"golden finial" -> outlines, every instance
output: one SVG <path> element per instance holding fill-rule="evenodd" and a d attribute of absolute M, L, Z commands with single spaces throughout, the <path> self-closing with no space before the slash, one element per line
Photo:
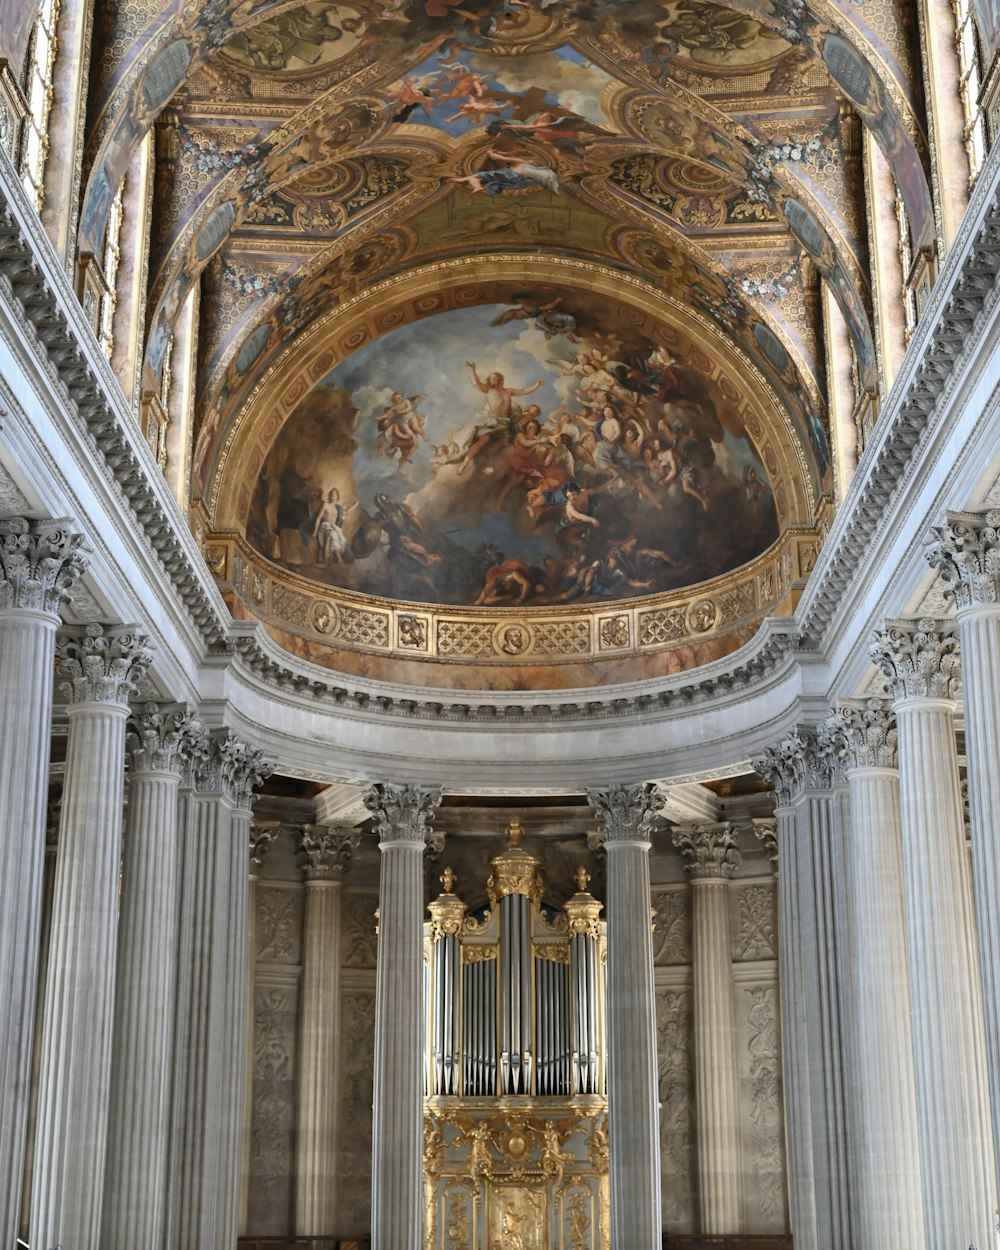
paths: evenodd
<path fill-rule="evenodd" d="M 578 892 L 585 893 L 591 877 L 585 868 L 581 865 L 577 870 L 573 878 L 577 886 Z"/>
<path fill-rule="evenodd" d="M 440 877 L 440 881 L 442 885 L 444 893 L 448 894 L 452 894 L 456 880 L 456 875 L 450 867 L 446 867 Z"/>
<path fill-rule="evenodd" d="M 510 822 L 506 831 L 509 841 L 511 849 L 518 849 L 524 831 L 518 818 L 513 818 Z"/>

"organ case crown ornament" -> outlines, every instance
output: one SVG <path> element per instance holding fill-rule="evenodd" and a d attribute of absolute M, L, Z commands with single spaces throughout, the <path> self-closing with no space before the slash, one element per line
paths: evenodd
<path fill-rule="evenodd" d="M 425 1127 L 426 1247 L 430 1250 L 454 1250 L 456 1229 L 462 1229 L 462 1250 L 481 1250 L 509 1244 L 548 1250 L 571 1244 L 585 1250 L 609 1250 L 608 1163 L 604 1062 L 603 905 L 587 891 L 589 876 L 581 866 L 575 877 L 577 889 L 560 910 L 545 904 L 540 860 L 521 846 L 523 828 L 513 819 L 507 829 L 508 846 L 491 860 L 485 904 L 471 907 L 458 895 L 455 874 L 446 867 L 441 876 L 442 892 L 429 904 L 430 919 L 425 925 L 425 950 L 428 972 Z"/>

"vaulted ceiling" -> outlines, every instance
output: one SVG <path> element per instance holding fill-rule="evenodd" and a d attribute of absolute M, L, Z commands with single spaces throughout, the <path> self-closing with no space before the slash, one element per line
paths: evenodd
<path fill-rule="evenodd" d="M 682 480 L 665 447 L 682 423 L 698 439 L 694 408 L 707 403 L 725 427 L 729 403 L 752 450 L 754 475 L 786 500 L 774 518 L 778 529 L 812 524 L 832 490 L 821 282 L 826 284 L 847 328 L 858 395 L 877 386 L 861 158 L 863 128 L 887 158 L 915 249 L 934 233 L 919 96 L 904 10 L 885 0 L 862 6 L 808 0 L 406 0 L 288 3 L 236 0 L 158 6 L 121 0 L 104 6 L 104 51 L 96 66 L 81 234 L 83 248 L 99 253 L 112 198 L 150 127 L 156 130 L 156 176 L 143 384 L 155 391 L 179 313 L 195 286 L 201 294 L 192 489 L 216 530 L 249 533 L 254 493 L 276 536 L 266 555 L 281 564 L 279 522 L 259 475 L 288 470 L 290 452 L 274 452 L 303 394 L 322 386 L 326 411 L 353 359 L 353 383 L 402 391 L 425 426 L 406 433 L 407 417 L 378 395 L 368 417 L 354 394 L 354 455 L 383 456 L 382 469 L 448 482 L 444 404 L 467 403 L 469 418 L 483 399 L 463 373 L 466 358 L 487 374 L 504 338 L 510 371 L 515 328 L 549 346 L 556 374 L 607 367 L 646 459 L 629 479 L 637 507 L 661 508 L 647 484 Z M 427 577 L 368 579 L 342 569 L 323 579 L 354 591 L 409 601 L 477 602 L 465 590 L 432 591 Z M 684 583 L 647 563 L 607 592 L 615 600 Z M 323 492 L 333 485 L 391 537 L 392 525 L 332 459 Z M 759 542 L 709 566 L 690 561 L 688 583 L 754 556 L 776 537 L 762 522 Z M 515 499 L 540 482 L 497 459 L 495 470 Z M 551 397 L 580 415 L 593 399 L 553 381 Z M 708 487 L 689 466 L 683 504 L 695 508 Z M 474 468 L 487 486 L 495 447 L 487 442 Z M 433 561 L 436 549 L 411 528 L 409 540 Z M 509 586 L 501 605 L 538 603 Z M 640 539 L 678 563 L 677 554 L 644 532 Z M 719 465 L 723 434 L 705 433 Z M 534 384 L 528 375 L 507 378 L 507 389 Z M 435 360 L 451 388 L 434 387 Z M 439 525 L 455 518 L 424 503 Z M 485 547 L 502 563 L 504 543 Z"/>

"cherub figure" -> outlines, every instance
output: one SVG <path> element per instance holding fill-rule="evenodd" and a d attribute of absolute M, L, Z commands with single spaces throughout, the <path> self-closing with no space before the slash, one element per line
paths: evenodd
<path fill-rule="evenodd" d="M 402 475 L 407 464 L 411 463 L 420 439 L 428 441 L 425 431 L 426 419 L 425 415 L 416 411 L 414 405 L 425 397 L 418 395 L 407 398 L 401 391 L 395 391 L 376 424 L 380 432 L 376 442 L 375 453 L 376 457 L 384 455 L 391 459 L 398 457 L 397 472 Z"/>

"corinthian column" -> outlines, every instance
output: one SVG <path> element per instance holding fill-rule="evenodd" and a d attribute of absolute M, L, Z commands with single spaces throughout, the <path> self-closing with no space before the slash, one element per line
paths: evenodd
<path fill-rule="evenodd" d="M 989 1114 L 982 1012 L 977 981 L 969 874 L 955 738 L 953 686 L 957 671 L 957 639 L 944 621 L 889 621 L 873 638 L 872 655 L 892 687 L 898 729 L 904 901 L 912 1017 L 917 1112 L 927 1245 L 932 1250 L 992 1244 L 994 1196 L 993 1147 Z"/>
<path fill-rule="evenodd" d="M 38 964 L 55 644 L 60 605 L 85 567 L 81 537 L 67 532 L 63 522 L 0 519 L 0 773 L 4 783 L 0 791 L 0 917 L 0 1104 L 0 1244 L 13 1245 L 17 1234 L 22 1186 Z"/>
<path fill-rule="evenodd" d="M 250 816 L 255 789 L 271 769 L 260 753 L 226 729 L 213 734 L 209 747 L 194 771 L 195 792 L 189 797 L 187 827 L 183 830 L 175 1067 L 172 1105 L 171 1202 L 167 1250 L 230 1250 L 236 1243 L 242 1159 L 248 928 L 248 857 Z"/>
<path fill-rule="evenodd" d="M 744 1232 L 744 1203 L 739 1114 L 740 1106 L 733 977 L 729 884 L 740 861 L 737 837 L 728 822 L 678 827 L 672 831 L 673 842 L 685 859 L 692 891 L 694 1023 L 696 1122 L 701 1231 L 706 1234 L 731 1234 Z"/>
<path fill-rule="evenodd" d="M 428 820 L 440 801 L 441 790 L 379 784 L 364 797 L 367 808 L 374 814 L 381 856 L 375 1022 L 372 1187 L 372 1250 L 423 1250 L 422 1106 L 424 1033 L 423 926 L 424 907 L 422 861 Z"/>
<path fill-rule="evenodd" d="M 336 1130 L 337 1051 L 339 1014 L 340 929 L 343 876 L 360 836 L 358 831 L 312 826 L 303 830 L 301 838 L 305 894 L 301 995 L 295 1229 L 297 1236 L 330 1237 L 335 1231 L 337 1155 Z"/>
<path fill-rule="evenodd" d="M 59 646 L 61 686 L 70 699 L 67 756 L 54 890 L 41 1057 L 30 1223 L 32 1244 L 48 1247 L 64 1244 L 78 1250 L 99 1250 L 113 1026 L 127 701 L 151 659 L 144 637 L 129 629 L 91 625 L 75 631 Z"/>
<path fill-rule="evenodd" d="M 853 1101 L 857 1117 L 858 1250 L 921 1250 L 925 1246 L 903 896 L 903 870 L 895 723 L 887 704 L 874 699 L 866 703 L 842 703 L 836 712 L 850 798 L 850 824 L 847 838 L 850 922 L 853 936 L 853 995 L 857 1061 L 854 1067 L 855 1097 Z"/>
<path fill-rule="evenodd" d="M 130 772 L 122 882 L 108 1140 L 101 1242 L 102 1250 L 131 1250 L 138 1245 L 159 1246 L 163 1235 L 168 1138 L 167 1099 L 171 1062 L 175 972 L 177 952 L 178 802 L 181 758 L 197 738 L 199 723 L 183 709 L 149 704 L 131 718 L 127 738 Z"/>
<path fill-rule="evenodd" d="M 956 603 L 961 643 L 962 679 L 975 904 L 994 1143 L 1000 1143 L 1000 510 L 976 514 L 947 513 L 946 524 L 934 530 L 937 541 L 927 556 L 939 573 Z M 997 1174 L 994 1194 L 1000 1193 L 1000 1150 L 996 1151 Z"/>
<path fill-rule="evenodd" d="M 755 766 L 776 784 L 776 812 L 780 858 L 779 887 L 780 970 L 786 1091 L 793 1232 L 802 1250 L 845 1250 L 850 1244 L 850 1191 L 847 1102 L 844 1085 L 846 1030 L 844 985 L 848 970 L 846 900 L 841 839 L 840 800 L 829 746 L 817 729 L 803 725 L 793 731 Z"/>
<path fill-rule="evenodd" d="M 650 822 L 663 800 L 650 784 L 588 790 L 588 799 L 599 820 L 607 854 L 607 999 L 611 1236 L 612 1245 L 637 1250 L 660 1250 L 662 1235 L 658 1073 L 649 868 Z"/>

